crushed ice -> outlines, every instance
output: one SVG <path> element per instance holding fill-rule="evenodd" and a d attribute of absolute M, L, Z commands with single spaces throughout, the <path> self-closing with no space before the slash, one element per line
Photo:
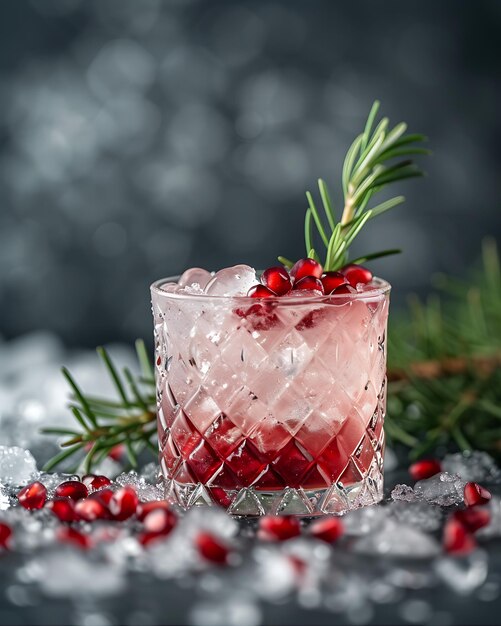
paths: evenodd
<path fill-rule="evenodd" d="M 386 504 L 363 508 L 343 516 L 345 534 L 333 547 L 304 535 L 285 543 L 271 544 L 255 540 L 253 522 L 238 522 L 217 509 L 195 508 L 183 516 L 176 528 L 168 536 L 145 549 L 139 544 L 135 522 L 119 524 L 104 521 L 93 524 L 79 523 L 76 528 L 93 539 L 95 548 L 85 551 L 58 541 L 60 523 L 48 509 L 29 512 L 19 507 L 16 496 L 19 488 L 36 479 L 47 487 L 49 499 L 60 482 L 78 478 L 64 472 L 47 474 L 38 470 L 56 447 L 56 442 L 38 435 L 40 426 L 71 423 L 65 407 L 67 390 L 60 378 L 59 364 L 66 361 L 85 385 L 103 395 L 111 393 L 90 351 L 67 355 L 54 337 L 40 333 L 8 344 L 0 361 L 0 393 L 3 403 L 0 412 L 0 521 L 12 527 L 14 534 L 11 550 L 12 583 L 5 592 L 6 601 L 16 607 L 39 602 L 41 597 L 68 599 L 80 611 L 82 598 L 97 600 L 122 594 L 137 574 L 150 580 L 167 580 L 194 589 L 189 618 L 193 624 L 228 623 L 255 625 L 262 623 L 265 603 L 282 603 L 294 597 L 304 609 L 319 607 L 344 616 L 352 623 L 363 623 L 370 619 L 375 605 L 399 603 L 400 613 L 408 622 L 409 615 L 427 615 L 434 609 L 414 595 L 417 590 L 441 586 L 456 594 L 487 598 L 499 596 L 499 586 L 490 578 L 488 553 L 480 548 L 465 557 L 444 555 L 439 538 L 445 520 L 453 511 L 462 508 L 464 482 L 472 480 L 489 486 L 500 483 L 500 470 L 486 453 L 452 454 L 443 458 L 443 473 L 416 483 L 395 485 Z M 124 472 L 119 463 L 108 459 L 100 472 L 117 476 L 112 487 L 132 485 L 143 501 L 163 499 L 156 463 L 149 463 L 137 472 Z M 199 531 L 208 531 L 235 549 L 229 567 L 219 569 L 201 560 L 192 543 Z M 203 273 L 184 277 L 189 289 L 204 289 L 211 281 L 213 290 L 226 294 L 235 289 L 246 290 L 248 283 L 255 280 L 255 273 L 248 267 L 237 286 L 225 274 L 209 276 Z M 480 546 L 501 535 L 501 498 L 495 494 L 486 508 L 491 513 L 491 523 L 476 534 Z M 133 368 L 133 356 L 121 347 L 114 348 L 119 362 Z"/>

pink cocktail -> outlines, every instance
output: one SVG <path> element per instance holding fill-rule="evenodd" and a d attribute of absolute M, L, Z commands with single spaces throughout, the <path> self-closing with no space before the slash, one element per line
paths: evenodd
<path fill-rule="evenodd" d="M 168 280 L 157 281 L 151 288 L 155 328 L 160 458 L 167 498 L 184 508 L 202 504 L 223 506 L 234 515 L 292 514 L 308 516 L 341 512 L 382 499 L 385 406 L 386 334 L 390 285 L 378 278 L 347 293 L 334 293 L 325 297 L 309 290 L 280 298 L 257 299 L 240 295 L 217 295 L 224 289 L 186 289 Z"/>

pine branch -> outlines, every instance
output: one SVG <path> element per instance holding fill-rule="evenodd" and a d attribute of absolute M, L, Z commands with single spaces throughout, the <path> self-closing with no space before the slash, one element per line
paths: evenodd
<path fill-rule="evenodd" d="M 483 246 L 483 268 L 479 271 L 473 272 L 464 283 L 442 276 L 438 282 L 442 297 L 431 297 L 425 305 L 414 299 L 410 304 L 410 316 L 393 324 L 389 338 L 388 405 L 387 431 L 390 438 L 409 447 L 409 437 L 421 442 L 411 446 L 411 456 L 416 458 L 441 446 L 455 448 L 485 450 L 499 457 L 501 453 L 501 278 L 499 258 L 494 241 L 486 240 Z"/>
<path fill-rule="evenodd" d="M 45 428 L 42 432 L 49 435 L 63 435 L 67 437 L 60 444 L 63 451 L 48 462 L 44 468 L 48 471 L 69 458 L 74 458 L 73 472 L 83 463 L 86 471 L 90 471 L 118 445 L 124 445 L 131 467 L 137 465 L 137 457 L 143 449 L 153 447 L 156 435 L 155 385 L 152 367 L 143 342 L 139 339 L 136 343 L 136 350 L 141 371 L 141 377 L 135 378 L 128 369 L 124 369 L 122 377 L 106 350 L 102 347 L 98 348 L 98 352 L 117 391 L 118 398 L 114 400 L 93 397 L 84 393 L 67 370 L 63 368 L 63 374 L 66 378 L 72 391 L 72 397 L 70 407 L 76 422 L 74 430 L 53 428 Z"/>

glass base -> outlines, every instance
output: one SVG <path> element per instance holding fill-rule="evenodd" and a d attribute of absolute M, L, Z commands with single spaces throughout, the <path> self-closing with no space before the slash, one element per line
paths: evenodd
<path fill-rule="evenodd" d="M 363 480 L 346 486 L 341 483 L 332 484 L 329 488 L 310 489 L 292 488 L 271 491 L 257 490 L 251 487 L 238 490 L 225 489 L 199 483 L 180 483 L 172 479 L 165 480 L 165 496 L 168 501 L 185 510 L 195 506 L 221 506 L 231 515 L 241 517 L 257 517 L 265 515 L 292 515 L 300 517 L 314 517 L 327 514 L 342 515 L 351 510 L 364 506 L 376 504 L 383 498 L 383 475 L 377 463 L 373 463 Z"/>

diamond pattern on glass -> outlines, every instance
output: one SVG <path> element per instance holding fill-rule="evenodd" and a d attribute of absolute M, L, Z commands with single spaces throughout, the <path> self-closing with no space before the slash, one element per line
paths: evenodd
<path fill-rule="evenodd" d="M 365 303 L 361 300 L 341 305 L 273 305 L 258 303 L 242 308 L 237 302 L 203 303 L 154 295 L 156 365 L 161 463 L 168 499 L 184 508 L 210 504 L 225 507 L 231 514 L 257 516 L 267 513 L 305 515 L 335 514 L 378 501 L 382 496 L 382 468 L 384 448 L 385 378 L 387 297 Z"/>

